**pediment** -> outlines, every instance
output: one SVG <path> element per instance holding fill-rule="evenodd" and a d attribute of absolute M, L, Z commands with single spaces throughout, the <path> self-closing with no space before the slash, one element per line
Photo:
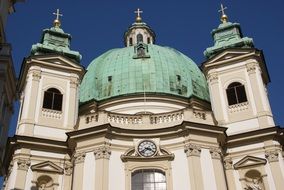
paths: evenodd
<path fill-rule="evenodd" d="M 38 56 L 32 56 L 31 59 L 32 61 L 37 62 L 48 64 L 52 64 L 52 66 L 56 66 L 60 67 L 65 68 L 82 69 L 82 66 L 79 64 L 75 62 L 70 59 L 60 55 L 43 55 L 45 56 L 40 55 Z"/>
<path fill-rule="evenodd" d="M 45 172 L 57 173 L 62 174 L 64 170 L 62 168 L 50 161 L 47 161 L 37 164 L 31 166 L 32 171 L 36 171 Z"/>
<path fill-rule="evenodd" d="M 255 49 L 228 49 L 214 56 L 204 63 L 208 66 L 212 66 L 217 64 L 220 63 L 234 60 L 235 59 L 239 59 L 247 57 L 255 54 Z"/>
<path fill-rule="evenodd" d="M 241 160 L 234 164 L 234 168 L 237 169 L 247 167 L 261 165 L 265 165 L 267 163 L 266 159 L 265 159 L 251 156 L 247 156 L 241 159 Z"/>

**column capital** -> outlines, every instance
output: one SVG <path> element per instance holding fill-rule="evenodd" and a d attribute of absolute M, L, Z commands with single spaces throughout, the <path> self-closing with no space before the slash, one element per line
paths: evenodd
<path fill-rule="evenodd" d="M 18 170 L 22 170 L 27 171 L 29 168 L 31 164 L 31 163 L 30 159 L 25 159 L 21 158 L 17 160 L 18 168 Z"/>
<path fill-rule="evenodd" d="M 101 146 L 94 149 L 95 160 L 96 159 L 109 159 L 111 154 L 111 152 L 109 146 Z"/>
<path fill-rule="evenodd" d="M 78 152 L 73 155 L 73 156 L 75 163 L 76 164 L 84 162 L 86 154 L 85 152 Z"/>
<path fill-rule="evenodd" d="M 192 156 L 197 156 L 199 157 L 201 153 L 201 147 L 199 145 L 193 144 L 187 144 L 186 146 L 185 144 L 184 150 L 187 156 L 187 157 Z"/>
<path fill-rule="evenodd" d="M 41 77 L 41 71 L 33 71 L 32 74 L 32 80 L 35 81 L 39 81 Z"/>
<path fill-rule="evenodd" d="M 70 77 L 70 87 L 72 88 L 76 88 L 79 84 L 79 80 L 78 79 L 74 77 Z"/>
<path fill-rule="evenodd" d="M 233 163 L 232 158 L 225 158 L 224 161 L 224 166 L 226 170 L 233 169 Z"/>
<path fill-rule="evenodd" d="M 270 162 L 275 162 L 279 161 L 278 156 L 279 154 L 277 150 L 270 150 L 272 151 L 267 151 L 265 152 L 265 156 L 269 163 Z"/>
<path fill-rule="evenodd" d="M 71 175 L 73 170 L 73 166 L 71 162 L 70 161 L 66 161 L 64 165 L 64 170 L 66 175 L 70 176 Z"/>
<path fill-rule="evenodd" d="M 253 62 L 249 63 L 246 64 L 247 71 L 250 75 L 251 74 L 255 73 L 258 66 L 257 63 Z"/>
<path fill-rule="evenodd" d="M 212 159 L 217 159 L 221 160 L 222 153 L 220 149 L 221 148 L 215 148 L 217 147 L 213 148 L 210 148 L 210 151 L 209 149 L 211 156 Z"/>
<path fill-rule="evenodd" d="M 211 83 L 217 83 L 218 81 L 218 73 L 217 72 L 213 72 L 209 74 L 208 73 L 207 78 L 209 82 L 209 83 L 213 84 Z"/>

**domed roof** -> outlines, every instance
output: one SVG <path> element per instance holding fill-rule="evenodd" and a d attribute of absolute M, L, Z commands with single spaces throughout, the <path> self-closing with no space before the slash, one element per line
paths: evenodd
<path fill-rule="evenodd" d="M 195 63 L 189 58 L 180 52 L 172 48 L 159 46 L 152 44 L 145 45 L 146 51 L 144 56 L 139 57 L 137 47 L 133 46 L 110 50 L 93 60 L 88 67 L 80 87 L 80 103 L 84 103 L 94 99 L 98 101 L 120 96 L 149 93 L 173 95 L 188 98 L 194 96 L 206 101 L 209 101 L 209 94 L 206 80 L 203 74 Z"/>

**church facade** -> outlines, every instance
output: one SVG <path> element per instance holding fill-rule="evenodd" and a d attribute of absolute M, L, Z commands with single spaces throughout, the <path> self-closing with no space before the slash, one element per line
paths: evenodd
<path fill-rule="evenodd" d="M 203 52 L 207 60 L 199 67 L 187 56 L 172 48 L 155 45 L 155 33 L 141 18 L 139 8 L 135 21 L 124 34 L 125 47 L 110 50 L 93 60 L 86 69 L 80 65 L 81 55 L 77 52 L 70 49 L 71 35 L 64 32 L 60 26 L 59 10 L 53 27 L 44 30 L 40 42 L 32 46 L 31 54 L 23 61 L 17 88 L 20 95 L 20 112 L 15 136 L 9 139 L 4 163 L 6 175 L 3 189 L 86 190 L 200 190 L 204 189 L 217 190 L 281 190 L 284 186 L 283 129 L 275 126 L 267 94 L 266 87 L 270 81 L 264 57 L 262 51 L 254 47 L 253 40 L 242 35 L 240 24 L 229 22 L 222 7 L 222 23 L 212 31 L 214 45 Z"/>

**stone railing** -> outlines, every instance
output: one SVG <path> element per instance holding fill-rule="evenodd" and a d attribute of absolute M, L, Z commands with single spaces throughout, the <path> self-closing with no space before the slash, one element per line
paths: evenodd
<path fill-rule="evenodd" d="M 230 113 L 240 112 L 244 110 L 247 110 L 249 106 L 248 107 L 249 103 L 247 102 L 242 102 L 244 103 L 235 104 L 228 107 Z"/>
<path fill-rule="evenodd" d="M 141 124 L 143 123 L 142 116 L 130 115 L 115 114 L 109 113 L 108 116 L 108 122 L 123 124 Z"/>
<path fill-rule="evenodd" d="M 62 111 L 53 110 L 49 109 L 42 108 L 42 116 L 48 118 L 57 119 L 61 119 L 62 115 Z"/>
<path fill-rule="evenodd" d="M 184 115 L 183 111 L 178 111 L 180 112 L 167 113 L 163 114 L 151 115 L 150 118 L 150 123 L 152 124 L 167 123 L 176 121 L 183 120 L 184 116 Z"/>
<path fill-rule="evenodd" d="M 94 122 L 98 122 L 98 114 L 93 114 L 91 115 L 87 115 L 85 119 L 86 119 L 86 124 L 88 124 Z"/>

